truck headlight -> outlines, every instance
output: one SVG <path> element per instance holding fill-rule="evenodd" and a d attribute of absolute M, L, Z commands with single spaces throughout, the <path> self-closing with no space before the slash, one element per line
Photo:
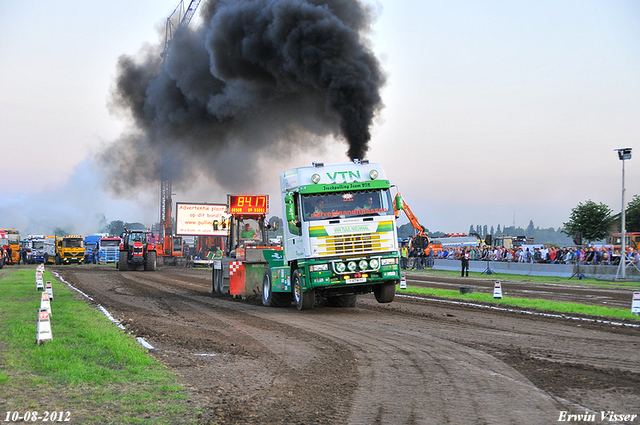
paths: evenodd
<path fill-rule="evenodd" d="M 341 273 L 345 271 L 346 269 L 346 267 L 345 263 L 339 262 L 340 263 L 336 263 L 335 266 L 336 271 L 340 272 Z"/>
<path fill-rule="evenodd" d="M 369 263 L 371 269 L 378 269 L 379 265 L 379 263 L 378 259 L 371 259 Z"/>
<path fill-rule="evenodd" d="M 355 261 L 349 261 L 347 265 L 348 269 L 353 272 L 354 271 L 356 270 L 357 266 Z"/>
<path fill-rule="evenodd" d="M 361 270 L 366 270 L 368 268 L 369 264 L 365 259 L 359 261 L 358 265 Z"/>
<path fill-rule="evenodd" d="M 324 271 L 328 271 L 328 264 L 324 263 L 326 264 L 318 264 L 309 266 L 309 271 L 312 272 Z"/>
<path fill-rule="evenodd" d="M 381 265 L 391 265 L 398 264 L 398 259 L 395 257 L 391 258 L 385 258 L 381 259 Z"/>

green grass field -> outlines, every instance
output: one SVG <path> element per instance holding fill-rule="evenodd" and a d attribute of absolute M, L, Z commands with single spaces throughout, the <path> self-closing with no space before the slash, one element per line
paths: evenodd
<path fill-rule="evenodd" d="M 0 421 L 5 421 L 7 412 L 21 414 L 37 411 L 42 418 L 46 412 L 61 412 L 71 420 L 67 423 L 100 424 L 181 424 L 196 423 L 196 413 L 188 405 L 186 392 L 177 382 L 176 378 L 157 362 L 129 335 L 122 331 L 65 285 L 55 280 L 49 272 L 45 272 L 44 281 L 52 281 L 54 299 L 52 303 L 51 325 L 53 340 L 40 345 L 36 344 L 36 327 L 37 311 L 40 306 L 41 292 L 36 291 L 34 270 L 12 271 L 7 268 L 0 270 Z"/>

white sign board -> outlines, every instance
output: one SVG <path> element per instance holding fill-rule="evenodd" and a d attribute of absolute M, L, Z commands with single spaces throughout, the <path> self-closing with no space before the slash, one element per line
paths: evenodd
<path fill-rule="evenodd" d="M 497 298 L 502 299 L 502 293 L 501 282 L 497 281 L 494 283 L 494 287 L 493 298 L 495 299 Z"/>
<path fill-rule="evenodd" d="M 634 292 L 633 296 L 632 305 L 632 313 L 635 314 L 639 314 L 640 316 L 640 292 Z"/>
<path fill-rule="evenodd" d="M 228 207 L 224 204 L 208 204 L 176 203 L 176 234 L 187 236 L 228 236 L 230 223 L 230 215 L 226 213 Z"/>

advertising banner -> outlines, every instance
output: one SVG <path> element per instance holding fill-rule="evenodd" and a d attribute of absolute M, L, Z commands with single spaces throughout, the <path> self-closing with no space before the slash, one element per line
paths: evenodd
<path fill-rule="evenodd" d="M 227 206 L 224 204 L 206 204 L 184 203 L 176 203 L 176 234 L 186 236 L 229 236 L 230 216 L 227 212 Z"/>

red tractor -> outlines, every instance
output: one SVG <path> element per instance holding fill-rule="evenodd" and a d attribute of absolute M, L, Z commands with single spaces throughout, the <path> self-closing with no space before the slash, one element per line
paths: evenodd
<path fill-rule="evenodd" d="M 122 241 L 120 245 L 118 262 L 116 264 L 117 269 L 122 271 L 135 270 L 142 268 L 146 271 L 155 271 L 157 263 L 157 253 L 155 244 L 150 241 L 152 235 L 149 230 L 130 230 L 126 229 L 122 234 Z"/>

